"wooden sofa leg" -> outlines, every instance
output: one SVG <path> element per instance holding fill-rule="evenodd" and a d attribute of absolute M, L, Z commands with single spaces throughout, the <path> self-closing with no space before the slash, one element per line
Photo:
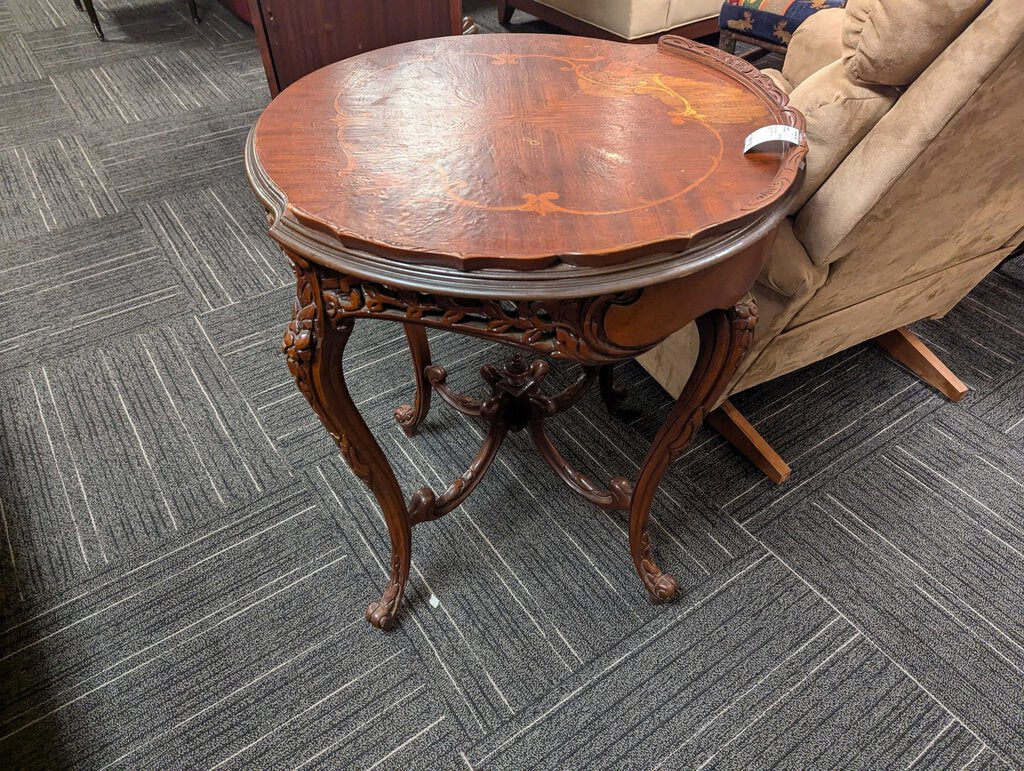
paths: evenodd
<path fill-rule="evenodd" d="M 705 421 L 776 484 L 780 484 L 788 480 L 791 474 L 791 468 L 730 401 L 725 401 L 721 406 L 707 415 Z"/>
<path fill-rule="evenodd" d="M 719 48 L 724 51 L 731 54 L 735 54 L 736 46 L 736 39 L 732 32 L 723 29 L 720 31 L 719 44 Z"/>
<path fill-rule="evenodd" d="M 500 24 L 509 24 L 515 11 L 515 8 L 509 0 L 499 0 L 498 5 L 498 16 Z"/>
<path fill-rule="evenodd" d="M 952 401 L 960 401 L 970 389 L 952 373 L 949 369 L 915 334 L 906 327 L 901 327 L 875 338 L 874 342 L 891 356 L 904 365 L 917 376 L 931 385 Z"/>

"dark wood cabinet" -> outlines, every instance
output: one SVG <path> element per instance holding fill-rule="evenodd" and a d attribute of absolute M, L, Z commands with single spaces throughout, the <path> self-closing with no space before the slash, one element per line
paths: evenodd
<path fill-rule="evenodd" d="M 461 0 L 250 0 L 252 18 L 272 97 L 303 76 L 330 63 L 367 51 L 412 40 L 462 33 Z"/>

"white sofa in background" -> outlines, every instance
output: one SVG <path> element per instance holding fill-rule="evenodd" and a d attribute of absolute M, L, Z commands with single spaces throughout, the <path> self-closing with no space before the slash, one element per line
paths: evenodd
<path fill-rule="evenodd" d="M 575 34 L 632 41 L 639 41 L 666 33 L 672 33 L 692 38 L 717 32 L 721 0 L 499 0 L 499 21 L 508 23 L 517 9 L 535 16 Z"/>

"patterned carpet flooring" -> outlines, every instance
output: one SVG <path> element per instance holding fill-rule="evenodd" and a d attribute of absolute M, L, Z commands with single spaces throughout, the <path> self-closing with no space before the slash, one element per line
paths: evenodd
<path fill-rule="evenodd" d="M 777 488 L 707 429 L 667 475 L 653 507 L 652 545 L 683 587 L 678 602 L 658 609 L 647 604 L 629 559 L 625 520 L 573 497 L 515 435 L 477 492 L 451 516 L 415 531 L 414 564 L 404 614 L 392 633 L 375 632 L 361 617 L 383 584 L 389 544 L 381 517 L 290 380 L 277 344 L 292 301 L 291 271 L 264 232 L 264 216 L 244 181 L 244 135 L 269 97 L 250 29 L 208 0 L 195 27 L 182 1 L 96 0 L 109 41 L 100 43 L 70 0 L 0 0 L 0 741 L 0 768 L 619 768 L 999 768 L 1024 766 L 1024 259 L 987 279 L 947 317 L 915 328 L 973 389 L 964 403 L 950 404 L 880 352 L 863 345 L 739 396 L 735 402 L 795 466 L 792 481 Z M 410 441 L 394 424 L 390 411 L 411 395 L 410 365 L 398 328 L 363 323 L 350 346 L 348 372 L 356 397 L 407 489 L 445 483 L 462 471 L 481 437 L 480 426 L 438 404 L 421 435 Z M 633 473 L 670 400 L 638 366 L 620 368 L 633 413 L 610 417 L 596 399 L 586 400 L 552 432 L 574 462 L 600 477 Z M 467 378 L 500 351 L 456 336 L 431 333 L 435 357 Z"/>

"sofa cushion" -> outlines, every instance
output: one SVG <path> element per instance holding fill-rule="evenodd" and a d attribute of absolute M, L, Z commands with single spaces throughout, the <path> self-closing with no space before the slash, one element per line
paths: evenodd
<path fill-rule="evenodd" d="M 916 79 L 955 38 L 959 36 L 989 0 L 849 0 L 846 11 L 842 38 L 844 64 L 850 77 L 860 83 L 903 86 Z"/>
<path fill-rule="evenodd" d="M 540 0 L 543 4 L 622 37 L 630 38 L 643 36 L 648 29 L 654 30 L 663 29 L 667 11 L 667 3 L 662 0 L 637 0 L 633 2 L 622 2 L 618 0 Z"/>
<path fill-rule="evenodd" d="M 787 298 L 803 297 L 814 292 L 824 283 L 828 273 L 828 267 L 815 265 L 810 259 L 802 245 L 793 232 L 791 220 L 787 219 L 779 226 L 771 251 L 758 279 L 759 283 L 772 289 Z"/>
<path fill-rule="evenodd" d="M 788 45 L 793 34 L 802 23 L 813 14 L 825 8 L 841 8 L 847 0 L 726 0 L 721 9 L 718 23 L 722 29 L 734 32 L 778 45 Z"/>
<path fill-rule="evenodd" d="M 845 10 L 837 8 L 830 8 L 813 15 L 798 27 L 787 50 L 782 72 L 792 88 L 799 85 L 810 75 L 837 60 L 843 57 L 842 35 Z"/>
<path fill-rule="evenodd" d="M 793 84 L 789 82 L 783 73 L 778 70 L 768 68 L 761 70 L 761 74 L 769 77 L 784 93 L 789 94 L 793 89 Z"/>
<path fill-rule="evenodd" d="M 722 0 L 672 0 L 669 5 L 666 29 L 672 28 L 707 19 L 713 19 L 718 16 Z"/>
<path fill-rule="evenodd" d="M 847 78 L 842 61 L 837 60 L 809 77 L 789 94 L 789 103 L 805 116 L 808 149 L 804 182 L 791 210 L 795 212 L 809 199 L 846 157 L 889 110 L 897 99 L 898 90 L 887 86 L 869 86 L 856 83 Z"/>
<path fill-rule="evenodd" d="M 637 357 L 638 362 L 674 399 L 679 396 L 695 365 L 699 351 L 699 339 L 695 322 L 675 332 L 653 349 Z"/>
<path fill-rule="evenodd" d="M 667 31 L 675 27 L 704 19 L 713 18 L 717 13 L 721 0 L 539 0 L 543 4 L 585 22 L 627 39 L 635 39 Z"/>

